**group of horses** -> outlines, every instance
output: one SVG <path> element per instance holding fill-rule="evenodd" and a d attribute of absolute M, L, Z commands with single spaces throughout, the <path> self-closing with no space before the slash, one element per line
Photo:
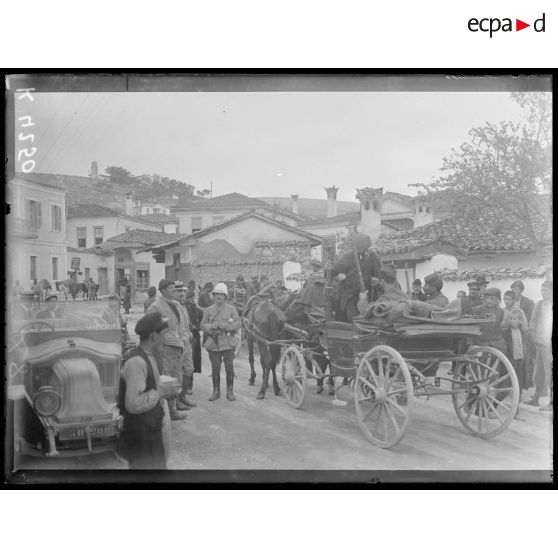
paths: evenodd
<path fill-rule="evenodd" d="M 250 370 L 249 385 L 255 385 L 256 374 L 254 364 L 254 345 L 257 345 L 263 372 L 262 383 L 256 399 L 263 399 L 269 384 L 269 374 L 272 373 L 274 395 L 281 396 L 281 390 L 277 379 L 276 368 L 281 356 L 281 347 L 291 340 L 295 340 L 306 350 L 324 373 L 328 365 L 328 359 L 323 348 L 320 344 L 316 335 L 312 335 L 300 337 L 292 333 L 295 329 L 305 331 L 311 321 L 305 305 L 296 300 L 297 293 L 276 294 L 270 299 L 262 300 L 255 297 L 249 300 L 243 313 L 243 325 L 246 333 Z M 323 390 L 323 377 L 318 382 L 318 394 Z M 311 370 L 312 364 L 310 358 L 305 357 L 307 369 Z M 333 383 L 330 378 L 330 393 L 333 393 Z"/>

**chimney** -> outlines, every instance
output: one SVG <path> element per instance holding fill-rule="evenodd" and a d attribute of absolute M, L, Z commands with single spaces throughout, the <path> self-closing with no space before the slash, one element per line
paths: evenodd
<path fill-rule="evenodd" d="M 295 194 L 291 196 L 291 212 L 297 215 L 299 215 L 299 207 L 298 203 L 299 199 L 299 195 Z"/>
<path fill-rule="evenodd" d="M 327 194 L 327 218 L 333 217 L 337 216 L 337 192 L 339 188 L 335 186 L 330 186 L 332 187 L 324 188 Z"/>
<path fill-rule="evenodd" d="M 374 242 L 381 234 L 381 213 L 383 192 L 383 188 L 368 188 L 357 189 L 356 198 L 360 201 L 361 209 L 360 232 L 369 235 Z"/>
<path fill-rule="evenodd" d="M 134 214 L 133 201 L 133 197 L 132 192 L 127 192 L 125 195 L 125 211 L 126 215 L 131 216 L 135 215 Z"/>

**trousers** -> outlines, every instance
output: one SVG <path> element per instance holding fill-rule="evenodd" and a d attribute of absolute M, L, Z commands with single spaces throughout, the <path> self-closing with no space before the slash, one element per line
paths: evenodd
<path fill-rule="evenodd" d="M 212 368 L 212 374 L 218 376 L 220 375 L 221 365 L 222 361 L 224 363 L 227 379 L 234 378 L 234 349 L 228 349 L 223 351 L 208 351 L 208 353 Z"/>
<path fill-rule="evenodd" d="M 536 353 L 534 377 L 535 391 L 535 395 L 544 396 L 548 391 L 552 389 L 552 347 L 544 345 L 536 344 Z"/>

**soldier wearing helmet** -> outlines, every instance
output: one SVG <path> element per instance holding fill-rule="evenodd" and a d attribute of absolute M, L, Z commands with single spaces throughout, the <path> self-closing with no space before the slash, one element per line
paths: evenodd
<path fill-rule="evenodd" d="M 200 328 L 207 334 L 204 345 L 208 353 L 212 368 L 213 392 L 208 401 L 214 401 L 220 398 L 220 379 L 221 363 L 224 362 L 226 374 L 227 396 L 228 401 L 234 401 L 235 397 L 233 392 L 234 376 L 234 358 L 235 348 L 239 340 L 237 333 L 242 325 L 235 307 L 227 302 L 228 296 L 227 286 L 223 283 L 218 283 L 213 290 L 213 304 L 205 309 Z"/>

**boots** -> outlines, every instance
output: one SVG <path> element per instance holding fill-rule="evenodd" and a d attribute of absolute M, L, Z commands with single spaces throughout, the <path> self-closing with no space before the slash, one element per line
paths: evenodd
<path fill-rule="evenodd" d="M 227 373 L 226 377 L 227 387 L 227 400 L 231 401 L 235 401 L 236 399 L 233 392 L 234 377 L 234 373 L 231 374 Z"/>
<path fill-rule="evenodd" d="M 187 417 L 186 413 L 177 411 L 177 398 L 175 397 L 168 401 L 169 412 L 171 421 L 177 421 L 186 419 Z"/>
<path fill-rule="evenodd" d="M 180 410 L 189 410 L 189 409 L 197 406 L 196 403 L 190 401 L 186 398 L 186 394 L 192 394 L 191 386 L 193 381 L 193 377 L 189 376 L 183 375 L 182 388 L 181 392 L 178 398 L 177 408 Z"/>
<path fill-rule="evenodd" d="M 220 397 L 220 372 L 213 372 L 212 374 L 213 388 L 213 392 L 211 396 L 209 397 L 209 401 L 213 401 L 219 399 Z"/>
<path fill-rule="evenodd" d="M 184 379 L 184 394 L 187 395 L 191 395 L 193 392 L 193 375 L 189 376 L 185 376 Z"/>

